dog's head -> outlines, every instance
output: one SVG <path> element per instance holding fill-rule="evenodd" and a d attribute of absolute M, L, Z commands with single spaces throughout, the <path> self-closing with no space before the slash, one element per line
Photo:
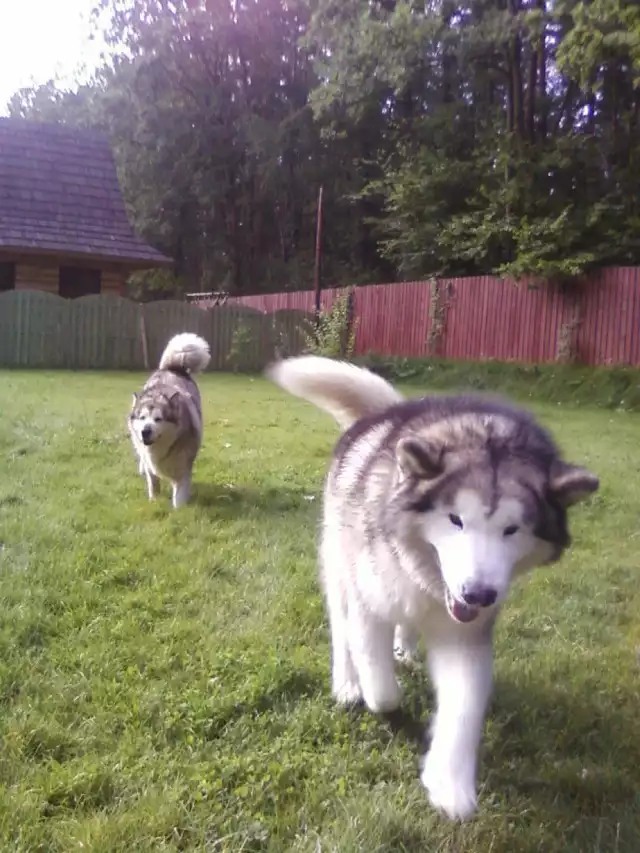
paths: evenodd
<path fill-rule="evenodd" d="M 450 432 L 428 430 L 401 438 L 395 450 L 397 474 L 393 519 L 403 527 L 402 538 L 420 549 L 427 543 L 435 549 L 442 577 L 444 599 L 451 617 L 458 622 L 472 622 L 482 610 L 504 600 L 514 574 L 558 559 L 570 543 L 567 509 L 598 489 L 598 478 L 588 470 L 561 461 L 552 443 L 532 421 L 524 425 L 505 421 L 488 424 L 470 418 L 466 426 L 458 424 L 454 441 Z"/>
<path fill-rule="evenodd" d="M 136 436 L 146 447 L 163 442 L 172 442 L 176 435 L 178 427 L 178 392 L 170 396 L 162 394 L 144 395 L 138 395 L 134 393 L 129 418 L 130 425 Z"/>

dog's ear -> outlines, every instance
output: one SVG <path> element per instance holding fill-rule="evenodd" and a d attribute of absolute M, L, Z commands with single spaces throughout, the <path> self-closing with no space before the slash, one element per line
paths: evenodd
<path fill-rule="evenodd" d="M 132 406 L 135 406 L 138 401 L 138 394 L 135 392 L 133 392 L 132 397 Z"/>
<path fill-rule="evenodd" d="M 444 469 L 441 449 L 436 447 L 429 443 L 418 438 L 408 437 L 400 440 L 396 449 L 396 457 L 401 474 L 404 478 L 410 476 L 422 479 L 433 479 L 441 475 Z"/>
<path fill-rule="evenodd" d="M 599 478 L 587 469 L 579 466 L 575 466 L 561 461 L 557 461 L 552 464 L 549 480 L 549 490 L 554 499 L 564 507 L 567 508 L 584 500 L 599 488 Z"/>

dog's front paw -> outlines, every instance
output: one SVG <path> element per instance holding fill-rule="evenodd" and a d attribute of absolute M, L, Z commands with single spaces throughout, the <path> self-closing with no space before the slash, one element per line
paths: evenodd
<path fill-rule="evenodd" d="M 421 776 L 421 780 L 428 793 L 432 805 L 452 820 L 466 820 L 472 817 L 477 808 L 477 796 L 476 787 L 471 774 L 463 772 L 455 772 L 448 763 L 438 760 L 430 752 L 426 757 Z"/>
<path fill-rule="evenodd" d="M 394 659 L 399 663 L 406 666 L 411 666 L 416 665 L 419 661 L 418 640 L 418 636 L 411 631 L 398 625 L 395 630 L 394 639 Z"/>
<path fill-rule="evenodd" d="M 184 483 L 174 484 L 172 496 L 172 504 L 174 509 L 180 509 L 186 505 L 190 499 L 190 486 L 189 482 Z"/>
<path fill-rule="evenodd" d="M 333 693 L 335 701 L 342 706 L 349 706 L 359 704 L 362 700 L 362 692 L 359 683 L 354 680 L 345 680 L 340 685 L 334 686 Z"/>
<path fill-rule="evenodd" d="M 402 692 L 398 682 L 394 679 L 388 682 L 368 684 L 363 690 L 363 697 L 366 705 L 371 712 L 377 714 L 383 714 L 392 712 L 398 709 L 402 702 Z"/>
<path fill-rule="evenodd" d="M 409 667 L 417 665 L 419 662 L 417 648 L 409 648 L 399 645 L 394 645 L 394 659 L 402 665 Z"/>

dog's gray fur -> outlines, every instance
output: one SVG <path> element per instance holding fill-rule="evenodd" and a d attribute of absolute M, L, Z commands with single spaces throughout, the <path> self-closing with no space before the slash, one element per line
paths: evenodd
<path fill-rule="evenodd" d="M 148 379 L 139 395 L 134 393 L 128 420 L 129 431 L 138 460 L 140 474 L 146 478 L 149 499 L 154 500 L 161 479 L 166 479 L 172 484 L 172 504 L 177 509 L 189 501 L 193 466 L 201 445 L 203 430 L 200 392 L 191 374 L 204 370 L 210 359 L 209 344 L 199 336 L 189 333 L 180 333 L 170 340 L 161 357 L 159 367 Z"/>
<path fill-rule="evenodd" d="M 476 811 L 477 756 L 492 686 L 492 628 L 513 576 L 539 565 L 557 560 L 570 543 L 566 509 L 598 489 L 598 478 L 586 469 L 564 463 L 554 442 L 529 413 L 501 401 L 470 396 L 430 397 L 407 401 L 384 379 L 355 366 L 313 356 L 304 356 L 272 364 L 266 374 L 281 387 L 331 413 L 345 431 L 336 446 L 326 481 L 320 551 L 321 574 L 331 625 L 334 697 L 343 705 L 363 700 L 373 712 L 391 711 L 400 704 L 401 696 L 394 669 L 394 634 L 397 657 L 412 657 L 419 637 L 425 641 L 438 702 L 430 745 L 421 778 L 434 805 L 452 818 L 465 819 Z"/>

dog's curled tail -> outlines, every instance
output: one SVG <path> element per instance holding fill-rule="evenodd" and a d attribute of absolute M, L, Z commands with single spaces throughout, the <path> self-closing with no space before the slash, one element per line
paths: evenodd
<path fill-rule="evenodd" d="M 334 417 L 343 430 L 348 429 L 352 424 L 363 416 L 380 412 L 404 399 L 400 393 L 384 379 L 368 370 L 349 363 L 319 356 L 305 355 L 275 362 L 268 366 L 265 373 L 270 380 L 293 395 L 311 402 Z"/>
<path fill-rule="evenodd" d="M 210 348 L 208 343 L 198 335 L 191 333 L 181 333 L 176 335 L 169 341 L 162 354 L 159 365 L 159 369 L 185 371 L 189 373 L 196 373 L 204 370 L 210 362 Z"/>

